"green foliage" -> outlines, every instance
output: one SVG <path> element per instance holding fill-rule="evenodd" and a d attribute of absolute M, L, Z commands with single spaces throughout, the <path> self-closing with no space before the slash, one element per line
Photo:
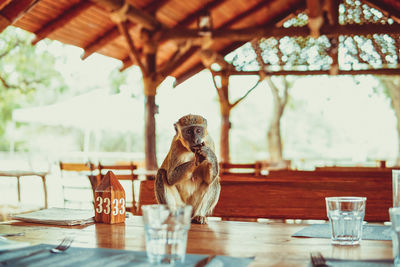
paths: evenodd
<path fill-rule="evenodd" d="M 109 78 L 110 76 L 110 88 L 111 92 L 117 94 L 121 92 L 121 86 L 125 85 L 127 81 L 127 72 L 122 72 L 117 69 L 115 69 L 110 73 Z"/>
<path fill-rule="evenodd" d="M 33 35 L 19 29 L 10 26 L 0 34 L 0 149 L 4 150 L 8 148 L 8 142 L 5 133 L 7 123 L 11 120 L 12 110 L 19 107 L 34 104 L 37 99 L 36 94 L 41 92 L 58 90 L 62 92 L 65 88 L 63 80 L 60 74 L 54 69 L 55 57 L 48 52 L 40 50 L 36 46 L 30 45 Z"/>

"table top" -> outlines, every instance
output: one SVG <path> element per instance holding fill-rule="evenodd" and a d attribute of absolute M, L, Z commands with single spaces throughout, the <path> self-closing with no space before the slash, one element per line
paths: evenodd
<path fill-rule="evenodd" d="M 309 266 L 309 255 L 311 251 L 320 251 L 324 256 L 329 257 L 347 259 L 392 259 L 392 246 L 391 241 L 377 241 L 363 240 L 359 246 L 332 246 L 329 239 L 315 238 L 295 238 L 290 236 L 308 225 L 302 224 L 268 223 L 225 221 L 210 221 L 208 225 L 200 225 L 192 224 L 188 237 L 187 253 L 194 254 L 209 254 L 226 255 L 240 257 L 255 257 L 255 260 L 248 266 Z M 0 234 L 25 232 L 24 236 L 7 237 L 12 240 L 28 242 L 34 245 L 42 243 L 57 244 L 66 236 L 76 236 L 73 246 L 82 247 L 95 247 L 142 251 L 145 251 L 144 232 L 141 216 L 130 216 L 125 223 L 111 225 L 98 223 L 89 225 L 64 227 L 40 224 L 35 224 L 15 221 L 0 223 Z"/>
<path fill-rule="evenodd" d="M 39 171 L 21 170 L 1 170 L 0 172 L 0 176 L 13 176 L 17 177 L 24 176 L 45 176 L 49 173 L 44 171 Z"/>

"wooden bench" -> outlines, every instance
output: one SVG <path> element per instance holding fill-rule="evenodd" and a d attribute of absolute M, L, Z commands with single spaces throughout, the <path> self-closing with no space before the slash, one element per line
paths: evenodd
<path fill-rule="evenodd" d="M 240 218 L 247 219 L 251 218 L 286 219 L 306 219 L 327 220 L 326 212 L 325 197 L 334 196 L 362 196 L 367 197 L 365 220 L 377 222 L 389 221 L 388 209 L 392 206 L 392 192 L 391 175 L 385 174 L 372 174 L 360 176 L 352 176 L 352 174 L 340 175 L 333 174 L 323 175 L 319 173 L 302 171 L 301 173 L 294 172 L 292 176 L 269 177 L 257 178 L 250 176 L 221 176 L 221 195 L 212 216 L 225 218 Z M 142 181 L 139 198 L 139 206 L 156 203 L 154 195 L 154 181 Z"/>
<path fill-rule="evenodd" d="M 220 163 L 219 165 L 220 169 L 219 171 L 220 175 L 229 174 L 236 174 L 240 176 L 245 174 L 247 175 L 260 176 L 261 174 L 261 168 L 262 166 L 260 162 L 256 162 L 258 163 Z"/>

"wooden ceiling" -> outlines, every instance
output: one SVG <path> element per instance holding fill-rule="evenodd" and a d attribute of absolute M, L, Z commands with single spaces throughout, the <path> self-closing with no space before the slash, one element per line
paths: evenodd
<path fill-rule="evenodd" d="M 212 19 L 213 36 L 221 36 L 214 39 L 209 38 L 207 47 L 224 55 L 237 48 L 250 39 L 240 38 L 234 38 L 227 33 L 231 30 L 253 27 L 263 34 L 268 34 L 268 29 L 279 26 L 282 21 L 298 11 L 308 8 L 310 17 L 315 13 L 314 6 L 320 4 L 319 0 L 170 0 L 126 0 L 132 8 L 132 12 L 139 14 L 135 21 L 129 20 L 128 27 L 133 44 L 139 57 L 143 56 L 144 45 L 145 39 L 141 33 L 142 28 L 152 29 L 154 35 L 160 35 L 157 52 L 156 64 L 159 69 L 174 61 L 166 71 L 165 75 L 171 75 L 182 81 L 204 68 L 198 53 L 203 42 L 185 41 L 186 37 L 194 34 L 187 29 L 197 30 L 198 19 L 201 14 L 208 11 Z M 47 38 L 80 47 L 84 49 L 83 59 L 96 52 L 122 61 L 122 70 L 135 64 L 130 57 L 131 49 L 114 20 L 110 16 L 110 5 L 103 2 L 113 2 L 114 6 L 123 5 L 123 0 L 112 0 L 108 1 L 100 0 L 42 0 L 31 1 L 30 5 L 12 24 L 37 35 L 32 43 L 36 43 L 42 39 Z M 400 18 L 400 0 L 360 0 L 398 19 Z M 0 3 L 0 19 L 9 17 L 7 6 L 19 0 L 5 0 Z M 179 60 L 174 60 L 179 52 Z M 324 0 L 328 2 L 340 0 Z M 366 30 L 369 25 L 364 25 Z"/>

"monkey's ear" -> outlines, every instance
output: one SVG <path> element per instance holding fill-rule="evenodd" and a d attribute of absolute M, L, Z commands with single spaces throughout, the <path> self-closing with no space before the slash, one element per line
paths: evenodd
<path fill-rule="evenodd" d="M 176 132 L 177 135 L 178 133 L 178 128 L 177 123 L 174 123 L 174 128 Z"/>

